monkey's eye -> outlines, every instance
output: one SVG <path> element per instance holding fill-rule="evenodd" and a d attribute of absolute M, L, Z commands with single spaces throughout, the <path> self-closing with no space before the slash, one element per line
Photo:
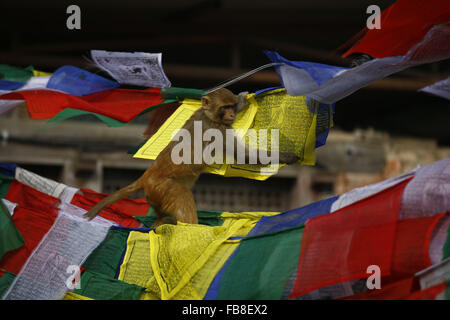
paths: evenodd
<path fill-rule="evenodd" d="M 221 109 L 225 109 L 223 110 L 228 109 L 235 108 L 235 105 L 226 105 L 221 107 L 223 108 Z"/>

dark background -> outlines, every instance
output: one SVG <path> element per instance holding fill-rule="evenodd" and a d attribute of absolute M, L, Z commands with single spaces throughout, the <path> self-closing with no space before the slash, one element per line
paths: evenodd
<path fill-rule="evenodd" d="M 1 34 L 0 63 L 24 67 L 30 65 L 39 70 L 51 72 L 66 64 L 75 65 L 89 70 L 93 68 L 86 59 L 91 49 L 122 51 L 163 52 L 163 67 L 173 86 L 190 88 L 207 89 L 252 69 L 270 62 L 263 53 L 264 49 L 275 50 L 288 59 L 310 61 L 346 66 L 349 62 L 341 58 L 336 50 L 365 26 L 367 17 L 366 8 L 372 4 L 379 5 L 382 11 L 395 1 L 353 0 L 317 0 L 313 1 L 263 0 L 242 1 L 237 0 L 115 1 L 41 1 L 3 1 L 0 5 L 0 20 Z M 386 131 L 393 136 L 404 136 L 434 138 L 442 145 L 450 145 L 450 103 L 445 99 L 418 92 L 417 89 L 447 77 L 450 73 L 449 60 L 413 68 L 388 77 L 394 81 L 379 81 L 375 84 L 360 90 L 336 104 L 335 127 L 346 130 L 371 127 L 377 130 Z M 236 92 L 254 90 L 280 85 L 273 69 L 267 69 L 228 88 Z M 81 30 L 69 30 L 65 27 L 68 15 L 65 8 L 76 3 L 81 9 Z"/>

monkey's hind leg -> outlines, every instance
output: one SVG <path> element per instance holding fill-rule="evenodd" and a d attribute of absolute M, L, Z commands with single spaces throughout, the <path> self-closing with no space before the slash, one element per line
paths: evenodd
<path fill-rule="evenodd" d="M 157 211 L 155 208 L 155 210 L 158 217 L 153 226 L 151 227 L 156 227 L 163 224 L 175 224 L 179 221 L 184 223 L 197 224 L 198 222 L 196 207 L 193 195 L 190 189 L 179 183 L 171 180 L 164 193 L 161 197 L 161 203 Z"/>

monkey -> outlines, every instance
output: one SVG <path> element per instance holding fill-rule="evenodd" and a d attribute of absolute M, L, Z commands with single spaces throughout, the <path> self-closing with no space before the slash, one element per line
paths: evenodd
<path fill-rule="evenodd" d="M 191 224 L 197 224 L 198 220 L 195 201 L 191 189 L 199 176 L 206 166 L 206 162 L 202 159 L 200 164 L 195 162 L 177 164 L 173 163 L 171 156 L 172 150 L 177 142 L 172 140 L 160 153 L 147 170 L 136 181 L 104 198 L 88 211 L 85 215 L 89 220 L 93 219 L 102 209 L 119 200 L 143 189 L 149 204 L 155 211 L 157 219 L 151 228 L 155 228 L 163 224 L 172 224 L 176 225 L 178 221 Z M 238 109 L 244 100 L 242 95 L 235 96 L 229 89 L 221 88 L 201 97 L 201 106 L 182 127 L 193 135 L 195 121 L 202 121 L 202 131 L 212 128 L 219 130 L 225 135 L 225 129 L 231 129 Z M 279 163 L 294 164 L 299 159 L 294 153 L 279 152 Z M 245 147 L 245 159 L 248 164 L 249 155 L 249 149 Z M 209 143 L 203 140 L 203 148 Z M 194 157 L 194 152 L 191 152 L 191 157 Z M 193 145 L 190 150 L 193 151 Z"/>

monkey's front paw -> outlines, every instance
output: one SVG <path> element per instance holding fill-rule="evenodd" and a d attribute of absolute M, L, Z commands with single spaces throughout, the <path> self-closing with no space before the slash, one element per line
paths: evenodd
<path fill-rule="evenodd" d="M 279 161 L 280 163 L 284 163 L 289 165 L 290 164 L 296 163 L 299 159 L 299 157 L 293 153 L 280 153 L 279 157 Z"/>

